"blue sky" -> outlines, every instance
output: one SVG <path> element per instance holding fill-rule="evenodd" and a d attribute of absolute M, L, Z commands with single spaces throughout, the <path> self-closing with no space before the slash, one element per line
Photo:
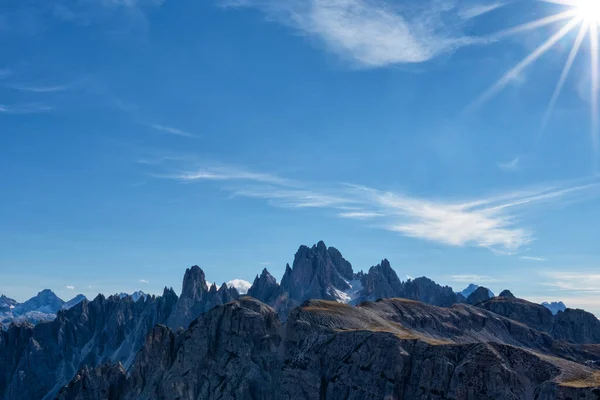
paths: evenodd
<path fill-rule="evenodd" d="M 545 127 L 548 106 L 578 33 L 575 27 L 533 64 L 507 77 L 501 90 L 490 90 L 511 69 L 570 21 L 564 19 L 532 30 L 508 33 L 506 29 L 565 10 L 565 6 L 535 1 L 497 3 L 450 0 L 395 2 L 384 0 L 206 0 L 64 0 L 43 2 L 10 0 L 0 11 L 0 292 L 22 301 L 48 286 L 62 297 L 137 290 L 159 293 L 165 285 L 179 289 L 185 267 L 200 264 L 210 281 L 251 280 L 265 265 L 278 279 L 300 245 L 323 241 L 340 249 L 359 271 L 388 258 L 401 278 L 425 275 L 460 290 L 472 281 L 498 291 L 509 287 L 516 295 L 536 301 L 563 300 L 569 305 L 600 312 L 598 225 L 600 218 L 600 185 L 590 112 L 592 93 L 591 40 L 584 40 Z"/>

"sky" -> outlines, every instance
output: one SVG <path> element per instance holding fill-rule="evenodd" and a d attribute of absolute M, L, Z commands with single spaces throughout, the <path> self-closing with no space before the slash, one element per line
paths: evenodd
<path fill-rule="evenodd" d="M 510 29 L 571 9 L 564 5 L 540 1 L 414 0 L 51 0 L 8 0 L 0 8 L 0 293 L 22 301 L 49 287 L 65 300 L 80 292 L 93 299 L 96 293 L 133 292 L 161 293 L 165 285 L 179 290 L 186 266 L 201 265 L 209 281 L 250 280 L 265 267 L 279 280 L 301 244 L 311 245 L 320 240 L 339 249 L 357 270 L 366 270 L 386 257 L 401 278 L 426 276 L 460 291 L 471 282 L 538 302 L 559 301 L 600 314 L 600 247 L 598 243 L 600 188 L 596 102 L 598 64 L 591 62 L 598 30 L 581 35 L 579 14 L 520 29 Z"/>

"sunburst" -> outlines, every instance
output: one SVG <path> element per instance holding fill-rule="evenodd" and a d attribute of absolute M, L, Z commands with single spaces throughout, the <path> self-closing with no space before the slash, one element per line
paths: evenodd
<path fill-rule="evenodd" d="M 564 25 L 555 33 L 506 73 L 491 87 L 482 94 L 469 108 L 477 107 L 484 103 L 499 92 L 511 81 L 515 78 L 527 67 L 538 59 L 569 33 L 578 28 L 578 32 L 575 38 L 567 59 L 542 120 L 541 131 L 545 130 L 580 48 L 587 37 L 589 41 L 591 69 L 591 136 L 594 153 L 597 157 L 599 149 L 599 125 L 598 106 L 599 70 L 598 27 L 600 23 L 600 0 L 538 0 L 543 2 L 564 5 L 567 9 L 557 14 L 551 15 L 498 33 L 492 36 L 492 39 L 497 40 L 519 33 L 529 31 L 555 23 L 564 21 Z"/>

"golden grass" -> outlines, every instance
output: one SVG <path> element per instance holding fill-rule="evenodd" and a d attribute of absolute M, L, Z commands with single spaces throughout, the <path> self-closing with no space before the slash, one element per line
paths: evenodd
<path fill-rule="evenodd" d="M 565 381 L 559 383 L 560 385 L 565 387 L 580 388 L 585 388 L 600 387 L 600 371 L 593 371 L 589 374 L 586 374 L 586 376 L 574 378 L 569 379 Z"/>

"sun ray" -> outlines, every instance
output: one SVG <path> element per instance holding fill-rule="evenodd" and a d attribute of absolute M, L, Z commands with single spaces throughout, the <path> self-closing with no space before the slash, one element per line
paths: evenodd
<path fill-rule="evenodd" d="M 477 100 L 467 107 L 467 111 L 475 109 L 487 101 L 501 90 L 512 80 L 516 77 L 529 65 L 540 57 L 556 44 L 561 39 L 565 36 L 576 26 L 583 20 L 580 18 L 573 18 L 573 19 L 547 40 L 513 68 L 506 73 L 500 80 L 480 96 Z"/>
<path fill-rule="evenodd" d="M 553 15 L 546 17 L 511 28 L 501 31 L 488 37 L 489 40 L 497 40 L 505 38 L 509 36 L 539 28 L 560 21 L 570 18 L 573 18 L 577 16 L 577 10 L 569 10 Z"/>
<path fill-rule="evenodd" d="M 554 110 L 557 101 L 571 69 L 588 29 L 589 24 L 582 24 L 566 62 L 556 87 L 543 118 L 540 134 L 543 133 Z"/>
<path fill-rule="evenodd" d="M 591 65 L 592 88 L 591 89 L 591 116 L 592 142 L 594 154 L 594 168 L 597 168 L 598 160 L 597 161 L 598 151 L 598 93 L 599 88 L 598 53 L 598 27 L 596 23 L 590 23 L 590 43 Z"/>

